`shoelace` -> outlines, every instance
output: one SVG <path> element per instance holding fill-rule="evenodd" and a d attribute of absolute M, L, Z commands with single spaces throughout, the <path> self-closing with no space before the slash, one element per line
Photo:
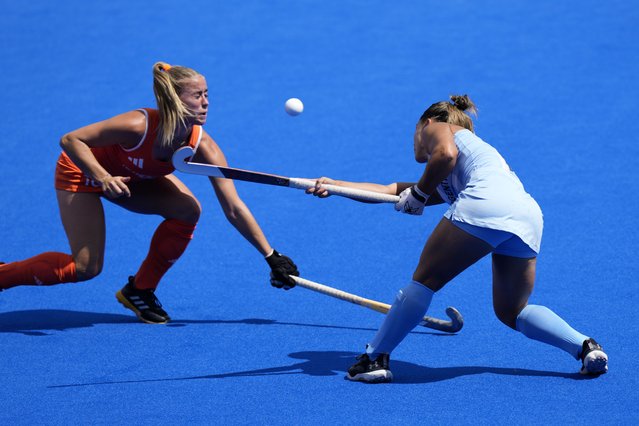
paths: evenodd
<path fill-rule="evenodd" d="M 161 308 L 162 306 L 161 302 L 159 300 L 155 295 L 153 291 L 150 290 L 148 296 L 150 299 L 150 300 L 156 307 Z"/>

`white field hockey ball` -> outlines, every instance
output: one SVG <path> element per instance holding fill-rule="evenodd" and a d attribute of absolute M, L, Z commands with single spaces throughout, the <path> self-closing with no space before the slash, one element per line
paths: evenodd
<path fill-rule="evenodd" d="M 296 116 L 302 113 L 304 108 L 304 106 L 301 100 L 297 98 L 291 98 L 286 101 L 285 106 L 285 110 L 288 114 L 292 116 Z"/>

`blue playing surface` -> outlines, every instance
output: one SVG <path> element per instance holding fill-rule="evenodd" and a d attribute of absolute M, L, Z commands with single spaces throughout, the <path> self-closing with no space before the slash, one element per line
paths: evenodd
<path fill-rule="evenodd" d="M 370 386 L 344 381 L 345 371 L 383 320 L 380 314 L 306 290 L 277 291 L 267 283 L 268 267 L 257 252 L 227 222 L 205 177 L 181 176 L 202 202 L 204 213 L 190 248 L 164 279 L 157 294 L 175 320 L 165 327 L 141 324 L 113 296 L 142 262 L 159 218 L 132 214 L 107 203 L 107 251 L 103 274 L 89 282 L 44 288 L 20 287 L 0 294 L 0 424 L 573 424 L 637 424 L 639 420 L 637 381 L 637 293 L 638 135 L 639 5 L 636 1 L 377 1 L 123 1 L 96 2 L 35 0 L 28 2 L 3 2 L 0 20 L 2 157 L 0 179 L 3 184 L 0 254 L 2 262 L 22 259 L 44 251 L 69 251 L 58 213 L 52 179 L 61 135 L 78 127 L 137 107 L 154 106 L 150 67 L 158 60 L 190 66 L 207 75 L 212 109 L 206 129 L 221 146 L 232 166 L 298 177 L 321 176 L 382 183 L 417 180 L 423 168 L 412 159 L 412 134 L 417 119 L 428 105 L 456 93 L 468 93 L 479 107 L 476 132 L 500 151 L 542 207 L 546 223 L 533 302 L 550 307 L 580 331 L 596 338 L 610 355 L 610 374 L 592 380 L 578 375 L 579 363 L 558 349 L 528 339 L 502 325 L 492 314 L 490 259 L 481 260 L 435 296 L 429 315 L 442 317 L 446 305 L 456 306 L 466 318 L 463 330 L 454 336 L 419 328 L 393 354 L 394 384 Z M 321 201 L 295 190 L 238 182 L 236 186 L 275 248 L 295 259 L 304 277 L 388 303 L 411 276 L 424 242 L 446 208 L 437 205 L 418 218 L 396 213 L 391 205 L 367 205 L 336 197 Z M 305 113 L 292 119 L 282 109 L 288 97 L 298 97 L 305 102 Z"/>

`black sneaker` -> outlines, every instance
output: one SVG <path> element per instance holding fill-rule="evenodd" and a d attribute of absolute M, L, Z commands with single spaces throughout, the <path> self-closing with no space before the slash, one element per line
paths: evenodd
<path fill-rule="evenodd" d="M 365 353 L 357 357 L 358 362 L 350 367 L 346 376 L 346 379 L 353 381 L 359 381 L 369 383 L 380 383 L 392 381 L 393 376 L 389 368 L 389 354 L 380 354 L 375 360 L 371 360 L 367 353 Z"/>
<path fill-rule="evenodd" d="M 606 373 L 608 370 L 608 357 L 599 344 L 594 339 L 590 338 L 583 342 L 580 358 L 582 361 L 582 367 L 579 373 L 586 375 L 600 375 Z"/>
<path fill-rule="evenodd" d="M 135 288 L 134 283 L 134 277 L 130 276 L 127 284 L 120 290 L 116 293 L 116 297 L 119 302 L 127 308 L 134 312 L 139 319 L 143 322 L 151 324 L 166 324 L 170 319 L 169 315 L 162 309 L 162 305 L 155 295 L 153 290 L 144 290 Z"/>

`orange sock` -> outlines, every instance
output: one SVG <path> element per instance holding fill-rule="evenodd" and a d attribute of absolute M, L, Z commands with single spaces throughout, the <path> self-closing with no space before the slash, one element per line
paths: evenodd
<path fill-rule="evenodd" d="M 186 222 L 174 219 L 169 219 L 162 222 L 157 229 L 152 239 L 149 252 L 146 258 L 135 276 L 135 287 L 139 289 L 156 289 L 161 278 L 178 259 L 185 250 L 192 238 L 196 225 Z"/>
<path fill-rule="evenodd" d="M 4 264 L 0 264 L 0 289 L 5 289 L 21 285 L 51 285 L 70 282 L 77 282 L 76 269 L 72 256 L 63 253 L 51 252 L 46 252 L 25 260 Z"/>

